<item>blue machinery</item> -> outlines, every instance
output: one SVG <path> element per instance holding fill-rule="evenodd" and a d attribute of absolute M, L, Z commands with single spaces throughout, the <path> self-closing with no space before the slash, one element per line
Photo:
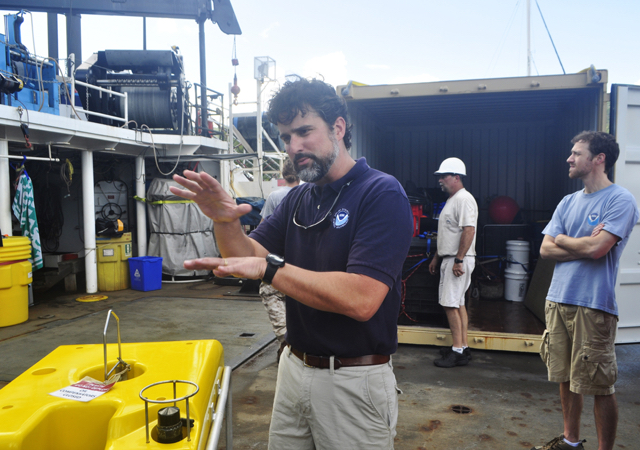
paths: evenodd
<path fill-rule="evenodd" d="M 12 106 L 21 106 L 26 109 L 58 115 L 60 102 L 59 93 L 59 85 L 56 75 L 55 61 L 48 58 L 38 59 L 30 53 L 21 40 L 20 26 L 24 21 L 24 10 L 15 14 L 5 15 L 5 35 L 1 35 L 0 47 L 2 51 L 0 58 L 0 103 Z"/>
<path fill-rule="evenodd" d="M 128 93 L 128 105 L 124 106 L 122 98 L 92 90 L 87 93 L 87 87 L 81 86 L 77 87 L 84 104 L 74 103 L 88 111 L 94 111 L 103 115 L 92 115 L 88 120 L 111 125 L 122 125 L 118 122 L 103 116 L 107 115 L 118 118 L 126 117 L 125 108 L 129 107 L 129 118 L 153 129 L 162 129 L 191 134 L 187 105 L 186 85 L 180 57 L 175 50 L 163 51 L 110 50 L 98 52 L 86 63 L 81 65 L 77 74 L 80 80 L 86 80 L 92 85 L 122 93 Z M 69 89 L 63 77 L 57 77 L 59 68 L 53 58 L 36 58 L 22 42 L 20 28 L 24 20 L 24 10 L 14 14 L 5 15 L 5 35 L 1 40 L 2 56 L 0 60 L 0 103 L 9 106 L 20 106 L 28 110 L 60 115 L 60 103 L 68 104 Z"/>
<path fill-rule="evenodd" d="M 74 104 L 88 114 L 89 121 L 110 125 L 121 126 L 122 122 L 135 123 L 138 127 L 144 125 L 156 132 L 167 133 L 193 134 L 197 127 L 190 118 L 191 109 L 195 106 L 199 111 L 200 105 L 189 105 L 188 84 L 185 79 L 182 58 L 177 48 L 170 50 L 109 50 L 97 52 L 77 69 L 74 77 L 89 84 L 77 82 Z M 57 62 L 52 58 L 41 58 L 31 54 L 22 42 L 20 28 L 24 20 L 24 11 L 5 16 L 5 36 L 0 35 L 0 47 L 3 51 L 0 60 L 0 104 L 57 115 L 61 114 L 61 104 L 69 104 L 70 91 L 73 81 L 69 78 L 62 77 Z M 27 139 L 28 131 L 23 130 Z"/>

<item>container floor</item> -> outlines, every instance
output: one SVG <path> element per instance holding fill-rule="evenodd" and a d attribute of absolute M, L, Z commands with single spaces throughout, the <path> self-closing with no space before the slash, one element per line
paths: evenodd
<path fill-rule="evenodd" d="M 491 332 L 542 335 L 545 329 L 544 323 L 540 320 L 521 302 L 515 302 L 497 299 L 498 300 L 478 299 L 468 301 L 466 305 L 469 318 L 469 330 Z M 401 315 L 398 322 L 401 325 L 417 325 L 441 328 L 448 328 L 448 323 L 444 311 L 440 305 L 434 305 L 431 312 L 413 313 L 409 311 L 406 315 Z"/>
<path fill-rule="evenodd" d="M 526 334 L 542 335 L 545 329 L 545 324 L 541 321 L 525 306 L 523 302 L 515 302 L 503 300 L 487 300 L 482 299 L 469 301 L 467 306 L 469 317 L 469 330 L 481 330 L 494 332 Z"/>

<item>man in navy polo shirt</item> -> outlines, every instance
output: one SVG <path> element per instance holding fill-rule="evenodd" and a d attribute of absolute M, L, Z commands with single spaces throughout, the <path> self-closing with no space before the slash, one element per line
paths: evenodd
<path fill-rule="evenodd" d="M 269 117 L 278 127 L 287 152 L 304 184 L 291 190 L 278 209 L 248 237 L 242 232 L 238 218 L 248 212 L 251 205 L 237 205 L 215 180 L 205 173 L 184 172 L 185 178 L 175 175 L 174 179 L 188 190 L 172 188 L 174 194 L 196 201 L 204 213 L 213 220 L 216 238 L 223 258 L 206 258 L 185 262 L 185 267 L 212 269 L 216 275 L 261 279 L 287 295 L 287 341 L 290 345 L 281 356 L 269 437 L 269 449 L 393 449 L 397 416 L 397 389 L 390 358 L 397 348 L 397 318 L 400 306 L 402 265 L 408 253 L 412 232 L 411 208 L 405 193 L 396 179 L 369 167 L 364 158 L 355 161 L 349 154 L 351 134 L 346 105 L 331 86 L 317 80 L 287 81 L 270 103 Z"/>

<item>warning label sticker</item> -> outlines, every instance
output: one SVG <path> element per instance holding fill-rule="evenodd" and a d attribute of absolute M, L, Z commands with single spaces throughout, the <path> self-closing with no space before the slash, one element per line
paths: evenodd
<path fill-rule="evenodd" d="M 107 385 L 86 376 L 84 379 L 72 385 L 54 392 L 49 394 L 53 396 L 84 402 L 87 402 L 102 395 L 110 390 L 116 382 Z"/>

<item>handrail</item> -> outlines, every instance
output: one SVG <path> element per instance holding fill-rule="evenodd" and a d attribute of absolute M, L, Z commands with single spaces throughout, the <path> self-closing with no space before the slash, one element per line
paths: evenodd
<path fill-rule="evenodd" d="M 224 94 L 202 85 L 199 83 L 193 83 L 194 89 L 196 93 L 194 106 L 196 111 L 200 111 L 203 102 L 201 97 L 198 93 L 198 89 L 204 87 L 205 91 L 215 94 L 215 99 L 221 98 L 219 107 L 220 113 L 218 114 L 215 113 L 216 110 L 209 107 L 209 102 L 205 101 L 207 113 L 208 116 L 218 115 L 221 119 L 220 122 L 212 121 L 221 129 L 218 131 L 209 130 L 207 123 L 206 125 L 200 116 L 200 125 L 195 124 L 196 134 L 198 134 L 205 129 L 209 131 L 213 134 L 223 136 L 224 134 L 224 127 L 220 124 L 224 123 Z M 208 114 L 212 112 L 214 114 Z"/>
<path fill-rule="evenodd" d="M 206 90 L 214 93 L 218 96 L 224 98 L 224 94 L 220 92 L 214 90 L 205 86 L 204 86 Z M 193 85 L 196 86 L 201 87 L 203 86 L 199 83 L 194 82 Z"/>
<path fill-rule="evenodd" d="M 225 366 L 222 377 L 222 381 L 218 388 L 218 400 L 215 407 L 215 412 L 212 413 L 211 420 L 213 423 L 205 449 L 206 450 L 216 450 L 218 447 L 218 442 L 220 438 L 223 421 L 226 415 L 227 422 L 226 431 L 226 449 L 231 450 L 233 445 L 232 434 L 232 412 L 231 389 L 231 374 L 232 370 L 230 366 Z M 214 407 L 212 403 L 211 408 Z"/>
<path fill-rule="evenodd" d="M 75 79 L 74 84 L 97 90 L 115 96 L 124 97 L 124 119 L 119 117 L 91 111 L 87 109 L 83 109 L 83 113 L 87 114 L 110 119 L 123 122 L 126 124 L 128 121 L 128 96 L 126 92 L 122 93 L 115 91 L 103 88 L 87 83 Z"/>
<path fill-rule="evenodd" d="M 126 97 L 126 93 L 122 93 L 108 89 L 103 88 L 87 83 L 80 81 L 76 79 L 74 84 L 78 84 L 87 87 L 96 89 L 96 90 L 110 94 L 116 95 L 117 96 Z"/>
<path fill-rule="evenodd" d="M 30 157 L 26 157 L 27 161 L 32 160 L 43 161 L 56 162 L 60 162 L 60 158 L 54 158 L 36 157 L 28 156 Z M 5 155 L 0 155 L 0 158 L 15 159 L 23 160 L 24 158 L 23 156 Z"/>

